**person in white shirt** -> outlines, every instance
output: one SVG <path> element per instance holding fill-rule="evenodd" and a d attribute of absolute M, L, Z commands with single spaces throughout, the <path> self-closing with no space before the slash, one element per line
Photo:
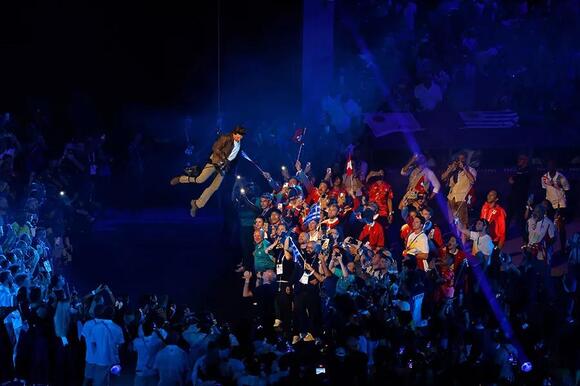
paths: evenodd
<path fill-rule="evenodd" d="M 416 86 L 414 90 L 414 97 L 418 100 L 420 109 L 422 111 L 433 111 L 442 100 L 443 96 L 441 89 L 439 85 L 433 81 L 431 76 L 427 76 L 424 81 Z"/>
<path fill-rule="evenodd" d="M 101 386 L 106 386 L 110 384 L 110 375 L 111 367 L 120 364 L 119 354 L 118 350 L 120 345 L 124 343 L 124 339 L 122 329 L 111 320 L 114 312 L 112 307 L 99 305 L 95 308 L 95 313 L 98 317 L 85 323 L 81 334 L 84 338 L 86 343 L 86 360 L 84 385 Z"/>
<path fill-rule="evenodd" d="M 566 177 L 561 172 L 557 171 L 555 160 L 548 160 L 548 172 L 542 176 L 541 180 L 542 188 L 546 190 L 546 198 L 550 203 L 555 213 L 553 213 L 553 219 L 559 234 L 561 245 L 561 249 L 565 251 L 565 244 L 567 237 L 565 226 L 567 218 L 567 207 L 566 192 L 570 190 L 570 185 Z"/>
<path fill-rule="evenodd" d="M 552 254 L 551 241 L 554 240 L 556 233 L 556 228 L 553 222 L 547 217 L 545 208 L 541 205 L 537 205 L 534 209 L 532 216 L 527 220 L 528 244 L 525 249 L 531 257 L 535 257 L 535 259 L 547 262 L 549 264 Z"/>
<path fill-rule="evenodd" d="M 137 361 L 135 375 L 135 386 L 156 386 L 158 383 L 157 373 L 153 366 L 157 353 L 163 348 L 165 339 L 168 333 L 161 329 L 156 329 L 152 322 L 147 322 L 139 326 L 138 337 L 133 340 L 132 345 L 133 350 L 137 353 Z"/>
<path fill-rule="evenodd" d="M 425 156 L 421 154 L 415 154 L 401 170 L 401 175 L 410 177 L 406 193 L 401 200 L 399 204 L 399 208 L 405 221 L 407 212 L 402 210 L 410 205 L 422 195 L 428 195 L 428 199 L 432 199 L 439 191 L 441 186 L 439 181 L 435 175 L 427 166 Z"/>
<path fill-rule="evenodd" d="M 186 352 L 177 346 L 180 336 L 174 332 L 170 332 L 168 335 L 166 340 L 167 346 L 158 352 L 154 361 L 153 368 L 159 373 L 159 386 L 182 386 L 186 384 L 186 379 L 189 371 L 188 360 L 188 356 Z"/>
<path fill-rule="evenodd" d="M 570 187 L 568 180 L 561 172 L 557 171 L 555 161 L 551 160 L 548 163 L 548 172 L 543 175 L 541 179 L 542 188 L 546 190 L 546 198 L 555 210 L 567 207 L 566 196 L 566 191 L 569 191 Z"/>
<path fill-rule="evenodd" d="M 13 282 L 12 277 L 10 271 L 2 271 L 0 274 L 0 307 L 10 307 L 14 306 L 14 294 L 12 291 L 12 286 Z"/>
<path fill-rule="evenodd" d="M 449 218 L 451 222 L 454 218 L 458 218 L 463 227 L 467 227 L 468 221 L 468 206 L 471 202 L 468 202 L 468 194 L 474 185 L 477 175 L 477 173 L 475 169 L 466 164 L 466 153 L 460 153 L 457 157 L 448 167 L 442 175 L 442 180 L 447 183 L 450 189 L 447 197 L 448 201 Z"/>
<path fill-rule="evenodd" d="M 415 256 L 417 261 L 417 267 L 425 271 L 428 271 L 428 264 L 427 260 L 429 255 L 429 241 L 427 236 L 423 231 L 423 227 L 425 220 L 420 216 L 416 216 L 413 220 L 412 227 L 412 231 L 407 238 L 405 250 L 403 252 L 403 256 Z"/>
<path fill-rule="evenodd" d="M 489 266 L 493 252 L 495 246 L 491 237 L 488 233 L 489 223 L 484 219 L 478 219 L 475 225 L 475 231 L 469 231 L 460 223 L 457 224 L 457 229 L 464 235 L 473 241 L 472 250 L 473 256 L 478 257 L 483 261 L 486 267 Z"/>

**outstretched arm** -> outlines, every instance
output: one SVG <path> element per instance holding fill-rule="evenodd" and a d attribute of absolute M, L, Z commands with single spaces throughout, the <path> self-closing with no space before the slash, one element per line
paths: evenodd
<path fill-rule="evenodd" d="M 250 289 L 250 281 L 252 277 L 252 273 L 249 271 L 245 271 L 243 275 L 243 277 L 245 280 L 243 290 L 243 297 L 245 298 L 254 296 L 251 290 Z"/>

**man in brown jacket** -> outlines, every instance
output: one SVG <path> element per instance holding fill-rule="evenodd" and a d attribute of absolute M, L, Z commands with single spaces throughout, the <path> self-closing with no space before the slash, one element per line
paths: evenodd
<path fill-rule="evenodd" d="M 191 200 L 191 208 L 190 213 L 192 217 L 195 217 L 197 209 L 204 207 L 209 199 L 218 189 L 223 181 L 223 177 L 228 168 L 229 164 L 236 158 L 240 150 L 240 143 L 246 131 L 244 127 L 236 126 L 232 132 L 220 136 L 215 142 L 212 147 L 212 153 L 209 158 L 209 162 L 205 165 L 197 177 L 183 175 L 175 177 L 169 182 L 172 185 L 191 183 L 200 184 L 204 182 L 215 173 L 215 177 L 210 185 L 206 188 L 198 199 Z"/>

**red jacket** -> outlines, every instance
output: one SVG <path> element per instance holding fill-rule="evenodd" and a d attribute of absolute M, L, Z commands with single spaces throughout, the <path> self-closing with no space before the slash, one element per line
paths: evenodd
<path fill-rule="evenodd" d="M 342 194 L 346 196 L 348 193 L 346 189 L 345 188 L 341 186 L 342 187 L 333 187 L 329 192 L 329 196 L 332 198 L 336 199 Z"/>
<path fill-rule="evenodd" d="M 389 212 L 387 202 L 388 199 L 393 199 L 393 192 L 391 186 L 386 182 L 382 180 L 377 180 L 367 187 L 368 191 L 369 202 L 373 202 L 377 204 L 379 209 L 379 215 L 385 217 L 389 216 Z"/>
<path fill-rule="evenodd" d="M 441 250 L 444 245 L 445 245 L 440 228 L 436 225 L 434 224 L 427 234 L 428 238 L 433 241 L 436 247 L 440 250 Z"/>
<path fill-rule="evenodd" d="M 305 202 L 309 205 L 311 205 L 318 202 L 320 199 L 320 194 L 318 190 L 318 188 L 313 188 L 309 190 L 308 189 L 308 194 L 306 198 L 305 197 Z"/>
<path fill-rule="evenodd" d="M 358 238 L 359 240 L 364 242 L 368 241 L 372 249 L 376 249 L 383 248 L 385 243 L 384 238 L 384 234 L 382 226 L 376 222 L 371 223 L 373 224 L 368 224 L 363 227 L 363 229 Z"/>
<path fill-rule="evenodd" d="M 489 232 L 492 239 L 496 244 L 504 244 L 506 237 L 506 212 L 502 207 L 497 204 L 493 207 L 487 202 L 485 202 L 481 210 L 480 218 L 486 219 L 489 223 Z"/>

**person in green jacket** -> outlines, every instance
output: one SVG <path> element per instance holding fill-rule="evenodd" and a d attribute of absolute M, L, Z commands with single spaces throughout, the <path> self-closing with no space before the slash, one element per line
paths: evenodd
<path fill-rule="evenodd" d="M 254 260 L 254 268 L 256 272 L 263 272 L 269 269 L 275 270 L 275 262 L 273 257 L 266 252 L 266 249 L 270 246 L 270 242 L 264 238 L 263 231 L 261 230 L 256 230 L 254 233 L 254 237 L 255 247 L 253 252 Z"/>

